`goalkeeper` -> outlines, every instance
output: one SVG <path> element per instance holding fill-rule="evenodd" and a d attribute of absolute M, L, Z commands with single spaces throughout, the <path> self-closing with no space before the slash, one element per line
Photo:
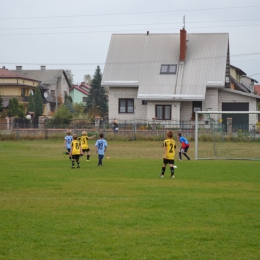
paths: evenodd
<path fill-rule="evenodd" d="M 188 150 L 190 145 L 188 141 L 185 137 L 183 137 L 181 133 L 178 133 L 179 140 L 181 144 L 181 147 L 179 153 L 179 160 L 182 160 L 182 153 L 189 161 L 190 159 L 190 158 L 187 154 Z"/>

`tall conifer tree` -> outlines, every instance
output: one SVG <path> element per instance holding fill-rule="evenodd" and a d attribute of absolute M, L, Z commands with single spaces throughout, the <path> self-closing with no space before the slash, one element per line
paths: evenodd
<path fill-rule="evenodd" d="M 32 94 L 30 93 L 28 101 L 28 111 L 26 112 L 35 112 L 34 98 Z"/>
<path fill-rule="evenodd" d="M 99 115 L 99 116 L 103 117 L 107 115 L 108 111 L 108 106 L 107 97 L 105 89 L 101 85 L 102 78 L 102 74 L 99 66 L 98 65 L 91 81 L 91 86 L 88 97 L 87 98 L 87 102 L 86 107 L 87 113 L 91 114 L 94 116 Z M 98 113 L 95 115 L 93 115 L 93 113 Z"/>
<path fill-rule="evenodd" d="M 43 102 L 41 92 L 39 87 L 40 86 L 36 87 L 35 95 L 34 97 L 35 115 L 36 118 L 42 115 L 43 113 Z"/>

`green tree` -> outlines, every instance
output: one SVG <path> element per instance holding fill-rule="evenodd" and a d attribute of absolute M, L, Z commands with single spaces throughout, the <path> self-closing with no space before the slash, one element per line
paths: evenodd
<path fill-rule="evenodd" d="M 9 111 L 8 116 L 11 117 L 18 116 L 19 110 L 19 106 L 18 99 L 16 98 L 13 98 L 9 99 L 9 104 L 8 109 Z"/>
<path fill-rule="evenodd" d="M 25 118 L 25 109 L 24 104 L 20 103 L 18 105 L 19 109 L 18 107 L 18 117 L 22 119 L 23 118 Z"/>
<path fill-rule="evenodd" d="M 65 71 L 69 81 L 72 87 L 74 83 L 73 84 L 74 81 L 73 76 L 75 75 L 73 75 L 71 70 L 66 69 Z"/>
<path fill-rule="evenodd" d="M 93 119 L 93 113 L 98 113 L 95 115 L 98 115 L 102 117 L 106 116 L 108 112 L 108 105 L 106 92 L 105 90 L 101 85 L 102 78 L 102 74 L 99 66 L 97 66 L 97 67 L 90 85 L 92 85 L 91 86 L 88 97 L 87 98 L 86 111 Z"/>
<path fill-rule="evenodd" d="M 41 92 L 39 86 L 37 87 L 36 88 L 34 99 L 35 113 L 35 117 L 37 118 L 43 114 L 43 102 Z"/>
<path fill-rule="evenodd" d="M 65 94 L 63 106 L 64 106 L 72 113 L 74 113 L 74 105 L 73 107 L 72 97 L 66 94 Z"/>
<path fill-rule="evenodd" d="M 34 99 L 33 95 L 30 93 L 28 101 L 28 111 L 26 112 L 35 112 L 35 108 Z"/>
<path fill-rule="evenodd" d="M 84 111 L 85 107 L 83 103 L 82 102 L 80 103 L 74 103 L 74 115 L 75 117 L 79 117 L 84 115 Z"/>
<path fill-rule="evenodd" d="M 85 76 L 84 74 L 83 82 L 86 84 L 90 85 L 91 84 L 92 78 L 90 74 L 86 74 Z"/>
<path fill-rule="evenodd" d="M 0 112 L 3 112 L 4 108 L 3 103 L 2 95 L 0 95 Z"/>
<path fill-rule="evenodd" d="M 53 117 L 54 121 L 54 123 L 59 125 L 62 124 L 66 124 L 66 125 L 70 124 L 71 121 L 73 117 L 73 115 L 66 106 L 62 106 L 58 108 L 56 113 L 55 113 Z"/>

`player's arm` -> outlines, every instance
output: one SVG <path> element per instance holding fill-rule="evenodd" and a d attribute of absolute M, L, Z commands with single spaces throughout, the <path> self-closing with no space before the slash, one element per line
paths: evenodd
<path fill-rule="evenodd" d="M 165 141 L 163 144 L 164 153 L 163 158 L 166 158 L 167 151 L 167 147 Z"/>
<path fill-rule="evenodd" d="M 80 153 L 82 156 L 83 153 L 81 145 L 80 146 Z"/>

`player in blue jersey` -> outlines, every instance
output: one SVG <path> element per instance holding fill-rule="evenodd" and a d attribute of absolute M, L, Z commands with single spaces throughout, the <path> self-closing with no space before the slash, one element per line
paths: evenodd
<path fill-rule="evenodd" d="M 179 140 L 181 144 L 181 147 L 179 153 L 179 160 L 182 160 L 182 153 L 189 161 L 190 159 L 190 158 L 187 154 L 188 150 L 190 145 L 188 141 L 185 137 L 183 137 L 181 133 L 178 133 Z"/>
<path fill-rule="evenodd" d="M 68 151 L 63 153 L 64 157 L 66 155 L 70 155 L 71 147 L 71 143 L 73 139 L 73 137 L 71 135 L 71 130 L 67 130 L 67 134 L 64 139 L 64 148 L 67 149 L 67 150 Z M 69 156 L 69 159 L 71 159 L 71 156 Z"/>
<path fill-rule="evenodd" d="M 102 162 L 105 153 L 108 145 L 107 144 L 106 140 L 102 138 L 104 137 L 103 133 L 100 133 L 99 137 L 100 137 L 96 142 L 95 146 L 96 148 L 96 152 L 98 155 L 98 160 L 99 158 L 98 165 L 98 166 L 102 166 L 103 165 Z"/>

